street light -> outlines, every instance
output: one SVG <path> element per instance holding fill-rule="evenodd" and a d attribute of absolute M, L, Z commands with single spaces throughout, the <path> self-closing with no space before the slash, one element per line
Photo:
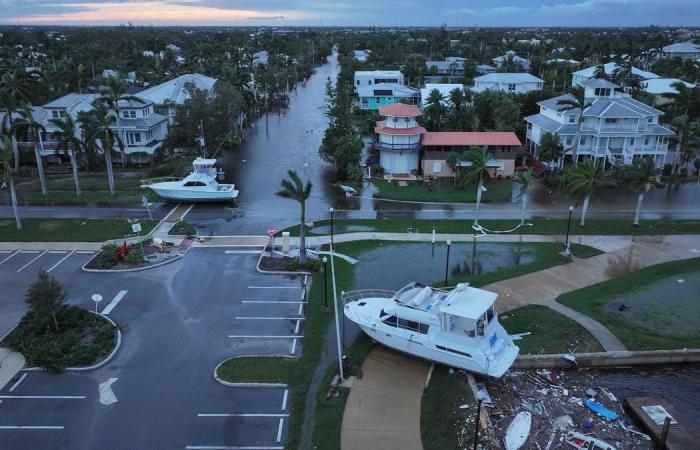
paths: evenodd
<path fill-rule="evenodd" d="M 477 406 L 476 423 L 475 430 L 474 445 L 473 449 L 476 450 L 478 449 L 478 440 L 480 424 L 480 416 L 481 406 L 483 401 L 484 395 L 481 389 L 477 393 Z"/>
<path fill-rule="evenodd" d="M 322 261 L 324 265 L 324 302 L 323 306 L 324 310 L 328 310 L 328 302 L 327 281 L 327 265 L 328 259 L 325 255 L 322 259 Z"/>
<path fill-rule="evenodd" d="M 567 261 L 571 261 L 571 252 L 569 240 L 570 227 L 571 223 L 572 215 L 574 208 L 573 206 L 569 206 L 569 213 L 568 218 L 566 235 L 565 244 L 565 256 L 567 260 Z"/>
<path fill-rule="evenodd" d="M 340 381 L 343 382 L 344 380 L 344 374 L 342 358 L 342 350 L 340 332 L 339 322 L 338 307 L 337 290 L 336 283 L 334 261 L 334 251 L 332 243 L 330 246 L 330 252 L 331 270 L 334 306 L 334 310 L 336 331 L 337 348 L 338 356 L 339 369 Z"/>
<path fill-rule="evenodd" d="M 447 244 L 446 263 L 445 268 L 445 272 L 444 285 L 447 286 L 448 284 L 448 279 L 449 259 L 451 242 L 452 241 L 448 239 L 446 243 Z"/>
<path fill-rule="evenodd" d="M 331 241 L 331 246 L 332 246 L 334 242 L 333 238 L 334 232 L 334 224 L 333 220 L 334 214 L 334 210 L 332 206 L 329 209 L 330 217 L 330 221 Z"/>

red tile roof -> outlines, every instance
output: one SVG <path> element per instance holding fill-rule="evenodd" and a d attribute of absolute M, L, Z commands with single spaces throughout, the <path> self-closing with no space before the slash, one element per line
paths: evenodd
<path fill-rule="evenodd" d="M 469 146 L 473 145 L 478 146 L 522 146 L 522 144 L 513 132 L 426 132 L 422 138 L 422 142 L 423 146 Z"/>
<path fill-rule="evenodd" d="M 379 114 L 383 116 L 394 117 L 418 117 L 422 115 L 421 111 L 418 107 L 414 105 L 410 105 L 402 103 L 395 103 L 395 104 L 380 106 L 379 109 Z"/>
<path fill-rule="evenodd" d="M 411 128 L 394 128 L 386 127 L 384 121 L 377 121 L 374 131 L 377 133 L 397 135 L 415 135 L 422 134 L 426 133 L 426 129 L 422 127 L 418 126 Z"/>

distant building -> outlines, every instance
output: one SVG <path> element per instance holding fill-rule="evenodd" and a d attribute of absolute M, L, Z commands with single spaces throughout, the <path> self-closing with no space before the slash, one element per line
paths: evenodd
<path fill-rule="evenodd" d="M 572 73 L 572 78 L 571 80 L 572 86 L 578 86 L 591 79 L 594 78 L 597 66 L 592 66 Z M 616 71 L 622 66 L 613 62 L 603 64 L 605 76 L 608 81 L 614 81 L 616 77 Z M 646 80 L 659 78 L 659 76 L 651 72 L 646 71 L 633 67 L 632 70 L 632 76 L 637 78 L 640 80 Z"/>
<path fill-rule="evenodd" d="M 424 176 L 443 177 L 450 177 L 455 175 L 453 169 L 446 163 L 452 153 L 462 153 L 472 146 L 482 146 L 487 148 L 492 157 L 487 164 L 492 177 L 511 177 L 514 173 L 517 166 L 524 166 L 525 153 L 521 143 L 514 132 L 425 132 L 422 138 L 422 169 Z M 457 171 L 472 164 L 468 161 L 459 161 L 456 167 Z"/>
<path fill-rule="evenodd" d="M 538 46 L 542 43 L 540 39 L 531 38 L 533 39 L 520 39 L 516 41 L 518 44 L 525 45 Z"/>
<path fill-rule="evenodd" d="M 536 90 L 542 90 L 545 81 L 528 73 L 493 73 L 474 78 L 474 92 L 483 92 L 487 90 L 495 90 L 513 93 L 525 93 Z"/>
<path fill-rule="evenodd" d="M 425 107 L 427 99 L 430 94 L 432 90 L 438 90 L 443 97 L 445 98 L 443 102 L 446 106 L 449 106 L 450 100 L 449 102 L 450 95 L 453 90 L 458 89 L 464 91 L 465 87 L 461 84 L 438 84 L 426 83 L 425 87 L 420 89 L 421 101 L 421 107 Z"/>
<path fill-rule="evenodd" d="M 581 63 L 578 61 L 571 59 L 553 58 L 555 59 L 550 59 L 545 61 L 545 64 L 550 65 L 555 64 L 569 66 L 577 66 Z"/>
<path fill-rule="evenodd" d="M 695 85 L 676 78 L 659 78 L 648 80 L 642 83 L 642 90 L 650 94 L 655 96 L 655 105 L 663 105 L 672 102 L 672 100 L 664 97 L 664 94 L 673 94 L 678 93 L 676 89 L 672 85 L 679 82 L 691 89 L 695 87 Z"/>
<path fill-rule="evenodd" d="M 669 59 L 673 58 L 690 59 L 700 59 L 700 45 L 692 42 L 684 42 L 682 43 L 676 43 L 662 47 L 661 57 Z"/>
<path fill-rule="evenodd" d="M 369 86 L 382 83 L 405 84 L 404 77 L 400 71 L 394 70 L 378 70 L 374 71 L 356 71 L 354 74 L 354 85 L 356 89 L 363 86 Z"/>
<path fill-rule="evenodd" d="M 138 93 L 139 97 L 154 103 L 157 107 L 167 115 L 172 122 L 174 118 L 177 105 L 183 105 L 188 97 L 187 86 L 191 85 L 201 90 L 212 92 L 217 79 L 196 73 L 191 74 L 186 74 L 144 90 Z"/>
<path fill-rule="evenodd" d="M 252 64 L 253 66 L 262 65 L 267 65 L 268 63 L 269 58 L 269 54 L 267 51 L 263 50 L 262 51 L 256 52 L 253 56 Z"/>
<path fill-rule="evenodd" d="M 584 82 L 586 98 L 590 105 L 583 112 L 583 121 L 579 143 L 575 142 L 579 129 L 578 118 L 580 111 L 576 109 L 563 111 L 559 101 L 573 97 L 567 94 L 539 102 L 540 113 L 524 118 L 527 125 L 526 137 L 528 149 L 536 156 L 542 135 L 547 132 L 559 135 L 566 155 L 601 159 L 605 162 L 631 164 L 634 158 L 647 155 L 653 157 L 656 167 L 661 167 L 666 161 L 669 139 L 674 133 L 660 124 L 662 112 L 632 98 L 626 94 L 614 90 L 620 86 L 603 79 L 592 79 Z"/>
<path fill-rule="evenodd" d="M 380 83 L 357 87 L 358 101 L 359 108 L 365 110 L 377 110 L 382 106 L 402 102 L 416 105 L 420 100 L 420 93 L 417 89 L 400 84 L 392 83 Z"/>
<path fill-rule="evenodd" d="M 355 59 L 361 62 L 366 62 L 369 56 L 370 52 L 370 50 L 353 50 L 353 54 Z"/>
<path fill-rule="evenodd" d="M 500 68 L 505 66 L 511 69 L 519 68 L 518 67 L 524 71 L 529 71 L 531 64 L 529 60 L 525 58 L 519 56 L 513 51 L 507 51 L 504 55 L 492 59 L 492 61 L 497 68 Z"/>
<path fill-rule="evenodd" d="M 476 70 L 478 74 L 483 75 L 489 74 L 490 73 L 494 73 L 498 71 L 499 70 L 495 67 L 490 66 L 485 64 L 480 64 L 476 66 Z"/>
<path fill-rule="evenodd" d="M 102 72 L 102 78 L 105 79 L 109 79 L 113 77 L 119 77 L 120 75 L 121 74 L 117 71 L 112 69 L 104 69 Z"/>
<path fill-rule="evenodd" d="M 174 44 L 167 44 L 165 48 L 170 51 L 174 53 L 178 53 L 181 52 L 181 48 L 178 46 Z"/>
<path fill-rule="evenodd" d="M 433 75 L 448 76 L 463 76 L 465 72 L 465 60 L 462 58 L 454 58 L 443 61 L 432 60 L 430 61 L 426 61 L 425 66 L 429 74 Z"/>

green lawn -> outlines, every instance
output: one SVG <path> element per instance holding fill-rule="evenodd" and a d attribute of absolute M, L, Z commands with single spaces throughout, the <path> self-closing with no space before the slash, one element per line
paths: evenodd
<path fill-rule="evenodd" d="M 643 220 L 639 227 L 634 227 L 631 220 L 603 220 L 599 219 L 587 220 L 585 227 L 579 227 L 576 222 L 572 222 L 571 229 L 571 235 L 649 235 L 700 234 L 700 220 Z M 474 220 L 456 219 L 339 219 L 334 221 L 334 226 L 354 226 L 369 227 L 370 231 L 383 232 L 406 232 L 409 227 L 424 233 L 429 233 L 434 229 L 439 233 L 454 233 L 473 234 L 472 224 Z M 523 226 L 511 234 L 523 234 L 562 235 L 566 233 L 567 219 L 532 219 L 525 221 L 533 226 Z M 496 231 L 513 229 L 519 224 L 520 220 L 479 220 L 480 225 L 487 229 Z M 313 222 L 315 227 L 327 226 L 330 222 L 327 218 Z M 299 226 L 293 226 L 283 231 L 289 231 L 291 236 L 298 236 Z M 306 227 L 307 236 L 324 235 L 328 233 L 315 233 L 313 228 Z M 277 234 L 281 235 L 282 229 Z"/>
<path fill-rule="evenodd" d="M 115 179 L 115 195 L 110 195 L 108 180 L 104 177 L 86 177 L 80 179 L 81 195 L 76 195 L 74 182 L 72 179 L 50 180 L 47 184 L 48 193 L 45 197 L 37 187 L 34 191 L 21 193 L 21 200 L 34 203 L 48 202 L 55 203 L 93 203 L 97 202 L 108 203 L 141 203 L 144 195 L 151 201 L 159 198 L 149 190 L 141 190 L 139 179 Z"/>
<path fill-rule="evenodd" d="M 673 329 L 669 329 L 667 333 L 656 332 L 627 320 L 624 315 L 604 307 L 608 302 L 618 297 L 624 296 L 629 299 L 635 291 L 641 291 L 649 288 L 656 283 L 671 279 L 679 279 L 685 274 L 697 273 L 700 269 L 700 258 L 695 258 L 670 262 L 649 267 L 591 286 L 564 294 L 556 298 L 559 302 L 593 318 L 601 323 L 620 339 L 629 350 L 645 350 L 691 348 L 700 348 L 700 334 L 683 335 L 675 334 Z M 632 309 L 636 307 L 632 298 L 629 302 Z M 663 306 L 664 300 L 659 298 L 659 306 Z M 688 299 L 688 301 L 697 301 L 697 297 Z"/>
<path fill-rule="evenodd" d="M 131 234 L 131 224 L 124 219 L 50 219 L 28 218 L 22 219 L 23 230 L 17 230 L 14 218 L 0 219 L 0 241 L 9 242 L 101 242 L 106 240 L 123 238 L 125 234 Z M 142 234 L 147 234 L 157 225 L 158 220 L 140 220 L 142 228 Z"/>
<path fill-rule="evenodd" d="M 373 197 L 394 200 L 428 202 L 467 203 L 476 202 L 476 185 L 471 185 L 464 188 L 454 188 L 451 182 L 434 182 L 431 188 L 420 182 L 411 182 L 406 186 L 399 186 L 397 183 L 376 179 L 371 181 L 378 191 Z M 510 202 L 512 198 L 512 182 L 494 182 L 487 185 L 487 191 L 482 194 L 482 202 Z"/>
<path fill-rule="evenodd" d="M 545 306 L 537 305 L 527 305 L 503 314 L 500 321 L 506 330 L 511 334 L 530 332 L 533 333 L 515 342 L 521 349 L 519 354 L 550 354 L 568 353 L 570 347 L 578 353 L 604 351 L 593 335 L 580 325 L 574 321 Z"/>
<path fill-rule="evenodd" d="M 451 374 L 446 366 L 434 365 L 429 385 L 423 392 L 421 403 L 421 439 L 424 450 L 460 450 L 465 448 L 459 445 L 457 438 L 460 430 L 464 425 L 464 420 L 458 412 L 460 405 L 468 404 L 473 406 L 474 400 L 464 376 L 456 371 Z M 473 444 L 473 425 L 465 443 L 469 443 L 469 449 Z"/>
<path fill-rule="evenodd" d="M 288 384 L 291 389 L 291 409 L 288 448 L 298 448 L 306 400 L 312 376 L 319 363 L 325 344 L 326 333 L 333 317 L 333 310 L 326 312 L 320 307 L 323 301 L 323 273 L 313 275 L 303 341 L 303 352 L 301 358 L 297 359 L 273 357 L 251 357 L 235 358 L 223 363 L 218 372 L 218 376 L 230 382 L 263 382 Z M 326 370 L 317 396 L 312 448 L 332 450 L 339 448 L 342 417 L 348 392 L 342 388 L 338 398 L 326 400 L 325 396 L 331 379 L 337 372 L 337 364 L 331 364 Z M 539 248 L 535 260 L 532 264 L 524 265 L 520 271 L 512 272 L 502 271 L 507 274 L 499 277 L 500 272 L 472 277 L 471 282 L 478 286 L 500 279 L 563 263 L 565 259 L 556 253 L 562 250 L 561 245 L 548 243 L 540 244 L 529 244 Z M 353 266 L 336 257 L 336 277 L 338 291 L 351 290 L 355 284 Z M 359 366 L 372 347 L 371 340 L 361 333 L 353 344 L 345 349 L 345 353 Z M 360 257 L 364 251 L 376 248 L 376 241 L 356 241 L 336 244 L 336 251 L 354 257 Z M 385 242 L 384 245 L 401 245 L 401 243 Z"/>
<path fill-rule="evenodd" d="M 175 224 L 173 228 L 167 233 L 170 235 L 191 235 L 193 236 L 197 234 L 196 228 L 191 224 L 187 222 L 181 220 Z"/>

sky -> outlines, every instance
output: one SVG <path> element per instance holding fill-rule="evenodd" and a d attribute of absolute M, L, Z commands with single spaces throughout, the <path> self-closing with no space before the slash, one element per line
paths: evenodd
<path fill-rule="evenodd" d="M 305 25 L 354 26 L 437 26 L 445 23 L 449 26 L 643 26 L 649 25 L 672 26 L 700 26 L 700 1 L 696 0 L 0 0 L 0 23 L 9 24 L 112 25 L 131 23 L 135 25 L 186 25 L 301 26 Z"/>

